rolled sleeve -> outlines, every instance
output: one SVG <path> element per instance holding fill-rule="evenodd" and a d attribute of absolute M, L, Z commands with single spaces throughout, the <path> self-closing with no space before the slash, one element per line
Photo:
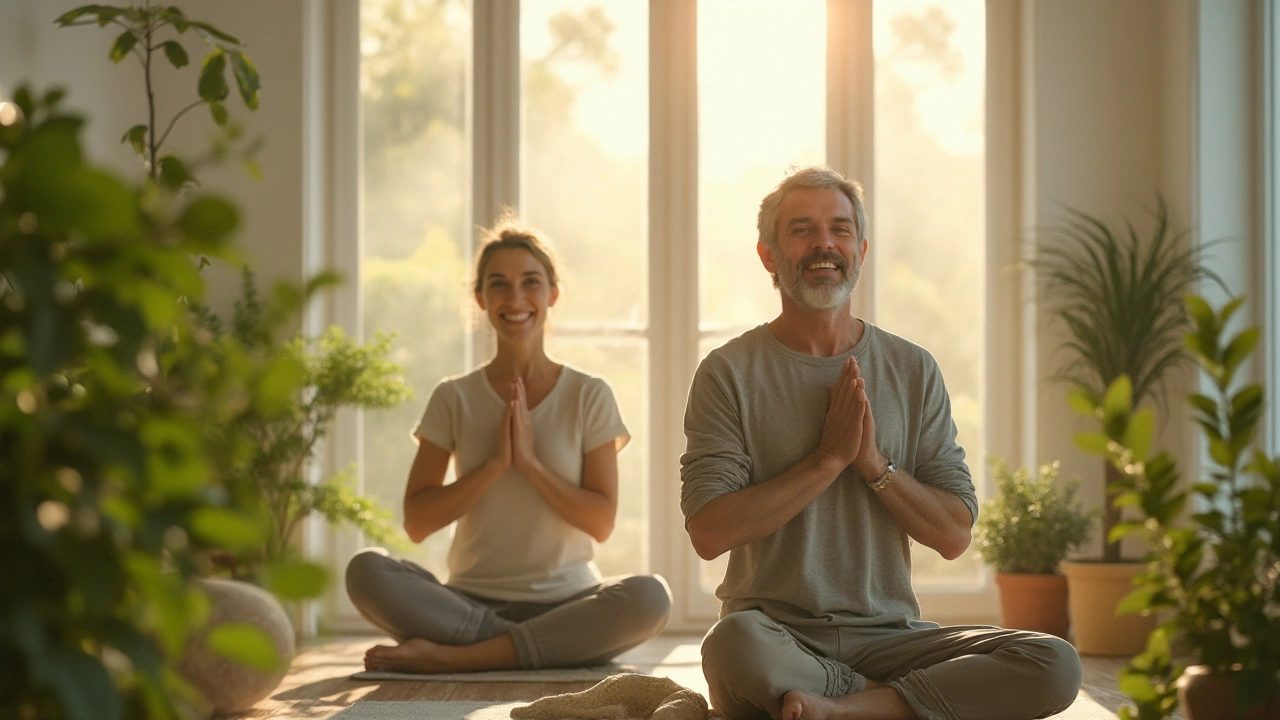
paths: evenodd
<path fill-rule="evenodd" d="M 978 504 L 970 470 L 965 461 L 966 453 L 962 446 L 957 443 L 958 430 L 952 415 L 950 399 L 942 374 L 931 356 L 932 371 L 926 373 L 927 380 L 924 389 L 923 406 L 924 414 L 916 457 L 914 476 L 918 481 L 954 494 L 967 506 L 971 514 L 971 524 L 977 520 Z"/>
<path fill-rule="evenodd" d="M 681 509 L 686 522 L 709 502 L 717 497 L 743 489 L 750 483 L 752 462 L 746 453 L 739 404 L 730 384 L 727 369 L 713 352 L 700 366 L 691 385 L 684 420 L 686 451 L 681 457 Z"/>

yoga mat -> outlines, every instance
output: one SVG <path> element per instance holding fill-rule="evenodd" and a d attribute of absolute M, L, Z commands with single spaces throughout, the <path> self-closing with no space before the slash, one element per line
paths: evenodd
<path fill-rule="evenodd" d="M 606 665 L 575 668 L 552 668 L 532 670 L 509 670 L 456 673 L 418 674 L 381 671 L 362 671 L 350 676 L 354 680 L 394 680 L 417 681 L 468 682 L 595 682 L 614 674 L 625 672 L 640 672 L 635 666 L 610 664 Z"/>
<path fill-rule="evenodd" d="M 358 701 L 347 709 L 333 716 L 330 720 L 509 720 L 511 708 L 529 703 L 516 702 L 452 701 Z"/>

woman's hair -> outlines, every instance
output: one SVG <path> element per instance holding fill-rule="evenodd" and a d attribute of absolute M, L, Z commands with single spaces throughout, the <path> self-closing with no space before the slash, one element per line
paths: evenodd
<path fill-rule="evenodd" d="M 514 248 L 524 249 L 532 255 L 545 269 L 550 287 L 554 289 L 559 286 L 559 275 L 555 261 L 546 239 L 540 232 L 521 224 L 515 212 L 510 208 L 504 208 L 493 227 L 482 230 L 477 256 L 473 289 L 477 294 L 482 291 L 485 267 L 495 252 L 505 249 Z"/>

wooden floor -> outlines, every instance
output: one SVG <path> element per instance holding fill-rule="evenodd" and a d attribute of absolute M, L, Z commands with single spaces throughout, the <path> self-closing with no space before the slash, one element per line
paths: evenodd
<path fill-rule="evenodd" d="M 278 689 L 249 712 L 225 717 L 246 720 L 297 718 L 318 719 L 329 718 L 359 700 L 464 700 L 531 701 L 545 696 L 583 690 L 593 686 L 593 682 L 563 683 L 514 683 L 355 681 L 347 678 L 362 669 L 362 657 L 367 648 L 387 640 L 371 637 L 322 640 L 303 648 L 293 663 L 290 672 Z M 618 662 L 635 666 L 649 674 L 667 677 L 706 696 L 707 688 L 701 671 L 699 650 L 700 636 L 662 636 L 619 657 Z M 1117 690 L 1115 676 L 1125 661 L 1113 658 L 1084 657 L 1084 694 L 1114 712 L 1124 700 Z"/>
<path fill-rule="evenodd" d="M 359 700 L 468 700 L 529 701 L 550 695 L 579 691 L 592 687 L 596 682 L 556 683 L 516 683 L 355 681 L 347 677 L 363 669 L 362 660 L 365 650 L 372 645 L 389 642 L 384 638 L 361 637 L 322 640 L 302 649 L 280 687 L 268 698 L 258 703 L 252 711 L 224 717 L 248 720 L 295 718 L 319 719 L 328 718 Z M 634 666 L 649 674 L 668 677 L 706 696 L 706 684 L 701 672 L 699 648 L 701 636 L 662 636 L 620 656 L 615 662 Z"/>

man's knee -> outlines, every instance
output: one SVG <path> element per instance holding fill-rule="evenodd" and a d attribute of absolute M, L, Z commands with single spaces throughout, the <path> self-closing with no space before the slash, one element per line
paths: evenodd
<path fill-rule="evenodd" d="M 1026 643 L 1027 652 L 1038 659 L 1045 671 L 1043 675 L 1043 695 L 1048 709 L 1046 715 L 1059 712 L 1072 704 L 1077 697 L 1082 683 L 1082 665 L 1077 652 L 1071 644 L 1057 637 L 1046 635 L 1040 635 Z"/>
<path fill-rule="evenodd" d="M 702 664 L 713 706 L 721 713 L 736 720 L 751 717 L 768 717 L 765 706 L 777 703 L 779 693 L 771 677 L 771 668 L 780 658 L 769 658 L 769 649 L 776 646 L 776 642 L 768 642 L 769 634 L 783 631 L 760 611 L 744 611 L 726 615 L 711 628 L 702 643 Z"/>

